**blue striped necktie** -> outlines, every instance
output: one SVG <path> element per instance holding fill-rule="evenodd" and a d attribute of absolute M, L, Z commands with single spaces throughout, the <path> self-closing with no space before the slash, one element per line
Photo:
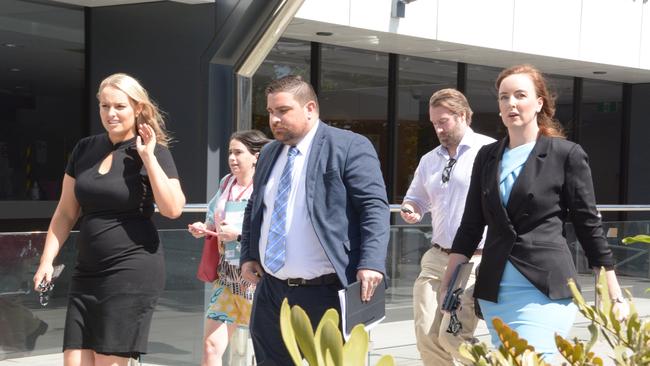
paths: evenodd
<path fill-rule="evenodd" d="M 293 146 L 289 148 L 287 160 L 279 182 L 270 224 L 267 247 L 266 248 L 264 262 L 266 266 L 271 272 L 275 273 L 283 267 L 285 263 L 286 253 L 286 216 L 288 200 L 291 189 L 291 184 L 293 165 L 295 158 L 298 153 L 298 149 Z"/>

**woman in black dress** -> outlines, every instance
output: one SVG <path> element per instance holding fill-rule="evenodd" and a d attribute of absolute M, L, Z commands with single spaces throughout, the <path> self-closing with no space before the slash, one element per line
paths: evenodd
<path fill-rule="evenodd" d="M 80 218 L 79 234 L 77 239 L 78 255 L 71 281 L 63 344 L 65 366 L 106 365 L 126 366 L 131 358 L 138 358 L 146 349 L 151 318 L 158 298 L 163 291 L 165 280 L 164 257 L 155 226 L 151 220 L 155 203 L 164 217 L 175 218 L 181 214 L 185 201 L 173 160 L 167 146 L 169 139 L 164 128 L 164 122 L 159 111 L 137 80 L 125 74 L 113 74 L 100 83 L 98 95 L 101 121 L 107 133 L 87 137 L 79 141 L 70 156 L 64 177 L 61 197 L 49 228 L 39 267 L 34 277 L 35 289 L 43 281 L 50 282 L 53 270 L 52 263 L 76 222 Z"/>

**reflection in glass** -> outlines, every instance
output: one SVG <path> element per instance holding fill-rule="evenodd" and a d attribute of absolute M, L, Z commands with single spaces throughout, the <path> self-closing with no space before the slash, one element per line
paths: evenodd
<path fill-rule="evenodd" d="M 273 80 L 289 75 L 300 75 L 304 80 L 309 81 L 310 77 L 310 63 L 311 47 L 310 42 L 282 38 L 277 42 L 252 79 L 252 128 L 260 130 L 264 132 L 270 137 L 272 136 L 268 123 L 268 114 L 266 110 L 266 99 L 264 91 L 267 85 Z"/>
<path fill-rule="evenodd" d="M 555 117 L 562 125 L 565 131 L 567 138 L 571 138 L 575 127 L 575 123 L 573 119 L 574 108 L 573 103 L 573 78 L 571 77 L 554 75 L 545 75 L 549 89 L 556 96 L 556 108 Z"/>
<path fill-rule="evenodd" d="M 401 202 L 408 188 L 420 158 L 439 144 L 429 118 L 429 98 L 435 91 L 445 88 L 456 88 L 457 63 L 404 56 L 400 56 L 398 61 L 399 69 L 398 94 L 398 114 L 397 159 L 397 175 L 395 179 L 393 196 L 396 202 Z"/>
<path fill-rule="evenodd" d="M 485 66 L 473 65 L 468 65 L 467 76 L 467 89 L 465 94 L 473 111 L 473 115 L 471 127 L 476 132 L 498 139 L 505 137 L 507 133 L 498 112 L 497 91 L 495 87 L 495 82 L 498 75 L 502 69 Z"/>
<path fill-rule="evenodd" d="M 2 14 L 10 14 L 12 21 L 0 29 L 0 127 L 0 200 L 58 200 L 64 167 L 68 156 L 81 134 L 83 108 L 81 104 L 84 88 L 84 12 L 82 7 L 62 6 L 32 1 L 4 1 L 2 7 Z"/>
<path fill-rule="evenodd" d="M 76 242 L 77 233 L 73 231 L 54 262 L 64 264 L 66 268 L 57 280 L 48 305 L 44 307 L 39 304 L 38 296 L 32 289 L 32 279 L 44 244 L 46 232 L 32 233 L 0 233 L 0 360 L 61 352 L 70 278 L 74 271 L 77 253 Z M 195 277 L 203 241 L 194 239 L 186 230 L 159 230 L 159 236 L 165 252 L 166 276 L 165 290 L 159 300 L 153 317 L 146 359 L 148 363 L 163 365 L 195 365 L 200 363 L 206 290 L 211 294 L 211 290 Z"/>
<path fill-rule="evenodd" d="M 330 45 L 322 45 L 322 74 L 321 91 L 319 97 L 321 119 L 332 126 L 353 131 L 365 136 L 370 140 L 378 153 L 385 181 L 388 182 L 388 141 L 389 137 L 387 120 L 388 68 L 388 54 L 381 53 Z"/>
<path fill-rule="evenodd" d="M 581 109 L 581 119 L 578 131 L 578 141 L 587 153 L 591 162 L 598 162 L 591 164 L 596 200 L 600 204 L 610 204 L 619 203 L 620 159 L 622 124 L 622 98 L 623 88 L 621 83 L 583 79 L 583 93 Z"/>

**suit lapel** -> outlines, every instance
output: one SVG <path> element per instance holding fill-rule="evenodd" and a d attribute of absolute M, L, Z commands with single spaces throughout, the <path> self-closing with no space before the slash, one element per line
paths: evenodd
<path fill-rule="evenodd" d="M 528 194 L 538 179 L 543 167 L 544 162 L 547 155 L 551 140 L 547 136 L 540 135 L 533 149 L 527 159 L 522 170 L 516 180 L 512 188 L 507 207 L 508 212 L 512 218 L 516 217 L 523 204 L 529 199 Z"/>
<path fill-rule="evenodd" d="M 326 139 L 326 129 L 329 127 L 319 120 L 317 130 L 314 136 L 310 150 L 307 164 L 306 179 L 305 183 L 306 185 L 306 197 L 313 197 L 313 192 L 318 171 L 318 164 L 322 149 Z M 313 200 L 308 199 L 307 203 L 310 214 L 312 213 Z"/>
<path fill-rule="evenodd" d="M 509 138 L 507 137 L 501 140 L 496 149 L 495 148 L 486 164 L 486 170 L 489 175 L 487 178 L 488 183 L 487 190 L 488 207 L 498 207 L 497 215 L 504 217 L 506 221 L 509 221 L 507 212 L 501 200 L 499 185 L 500 162 L 501 162 L 504 151 L 509 142 Z"/>
<path fill-rule="evenodd" d="M 275 141 L 270 144 L 267 154 L 269 159 L 265 159 L 263 164 L 258 163 L 255 174 L 258 179 L 255 186 L 256 196 L 257 197 L 254 203 L 255 209 L 253 212 L 261 212 L 260 209 L 264 200 L 264 194 L 268 179 L 276 161 L 283 149 L 284 145 L 278 141 Z"/>

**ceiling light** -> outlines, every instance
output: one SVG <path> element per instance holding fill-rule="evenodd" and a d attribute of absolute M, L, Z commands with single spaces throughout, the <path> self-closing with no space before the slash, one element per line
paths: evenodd
<path fill-rule="evenodd" d="M 12 72 L 18 72 L 22 70 L 19 68 L 17 68 L 13 67 L 15 68 L 10 68 L 9 71 Z"/>
<path fill-rule="evenodd" d="M 593 74 L 596 75 L 604 75 L 608 73 L 605 71 L 593 71 Z"/>
<path fill-rule="evenodd" d="M 18 44 L 12 43 L 3 43 L 2 46 L 5 47 L 10 48 L 14 48 L 18 47 Z"/>
<path fill-rule="evenodd" d="M 316 32 L 316 35 L 321 36 L 331 36 L 334 34 L 331 32 L 321 31 L 323 32 Z"/>

